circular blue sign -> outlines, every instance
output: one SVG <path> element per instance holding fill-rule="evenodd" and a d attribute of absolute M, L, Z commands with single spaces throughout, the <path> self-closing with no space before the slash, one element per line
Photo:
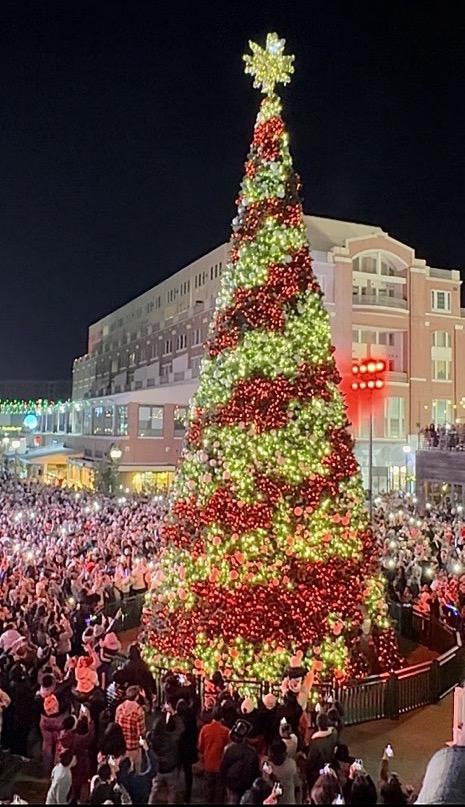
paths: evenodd
<path fill-rule="evenodd" d="M 32 431 L 36 429 L 38 425 L 38 419 L 36 415 L 32 413 L 30 413 L 25 416 L 23 423 L 24 427 Z"/>

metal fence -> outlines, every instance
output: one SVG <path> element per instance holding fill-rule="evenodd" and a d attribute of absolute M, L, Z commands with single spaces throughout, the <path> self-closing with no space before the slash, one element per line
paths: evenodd
<path fill-rule="evenodd" d="M 114 600 L 106 604 L 104 610 L 105 615 L 111 618 L 116 618 L 113 628 L 115 632 L 119 633 L 139 627 L 141 622 L 142 611 L 145 599 L 145 593 L 134 595 L 120 600 Z"/>
<path fill-rule="evenodd" d="M 343 685 L 331 682 L 315 685 L 313 692 L 323 699 L 330 695 L 341 703 L 345 714 L 344 723 L 350 725 L 385 718 L 396 719 L 405 714 L 423 706 L 436 703 L 451 691 L 457 684 L 462 682 L 465 674 L 465 651 L 459 634 L 446 625 L 436 621 L 410 607 L 392 603 L 390 607 L 390 614 L 400 634 L 406 638 L 426 646 L 439 653 L 438 657 L 394 672 L 369 677 L 362 681 Z M 140 623 L 145 594 L 141 594 L 108 604 L 105 611 L 108 616 L 113 617 L 118 614 L 114 629 L 119 632 L 137 627 Z M 260 700 L 269 690 L 279 694 L 279 685 L 254 679 L 235 679 L 231 682 L 239 689 L 255 696 Z M 163 680 L 168 670 L 158 670 L 156 675 L 158 702 L 163 699 Z M 203 695 L 203 680 L 199 677 L 197 684 L 199 697 Z"/>

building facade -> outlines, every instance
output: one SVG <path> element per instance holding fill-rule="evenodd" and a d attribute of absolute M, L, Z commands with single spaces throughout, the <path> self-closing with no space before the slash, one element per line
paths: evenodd
<path fill-rule="evenodd" d="M 315 269 L 329 311 L 337 363 L 345 377 L 350 373 L 352 360 L 371 356 L 386 360 L 385 390 L 373 409 L 373 487 L 375 491 L 398 487 L 413 467 L 418 434 L 428 423 L 465 422 L 465 377 L 460 371 L 460 357 L 465 355 L 464 319 L 460 307 L 460 272 L 435 268 L 416 256 L 414 249 L 385 233 L 380 227 L 310 216 L 306 217 Z M 121 466 L 131 487 L 146 474 L 172 474 L 180 450 L 183 432 L 180 422 L 196 385 L 203 349 L 222 273 L 228 261 L 228 247 L 225 243 L 90 327 L 87 354 L 74 361 L 72 400 L 59 411 L 50 410 L 50 426 L 42 421 L 44 441 L 52 440 L 81 454 L 67 463 L 75 466 L 100 460 L 117 440 L 123 451 Z M 369 414 L 362 400 L 350 400 L 350 414 L 358 459 L 366 479 L 368 459 Z M 77 470 L 73 482 L 80 480 Z"/>

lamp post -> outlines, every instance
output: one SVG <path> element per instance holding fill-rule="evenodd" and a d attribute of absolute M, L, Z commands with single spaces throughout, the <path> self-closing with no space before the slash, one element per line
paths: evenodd
<path fill-rule="evenodd" d="M 403 449 L 405 460 L 405 483 L 406 491 L 410 493 L 410 488 L 408 478 L 408 457 L 411 451 L 411 447 L 409 445 L 405 445 L 404 444 Z"/>
<path fill-rule="evenodd" d="M 116 489 L 116 485 L 118 478 L 117 476 L 119 467 L 119 463 L 122 457 L 123 453 L 121 449 L 118 445 L 114 445 L 110 448 L 109 455 L 111 461 L 110 474 L 110 480 L 109 485 L 111 488 L 110 492 L 114 495 L 113 485 Z"/>
<path fill-rule="evenodd" d="M 11 446 L 15 453 L 14 454 L 14 470 L 16 477 L 18 474 L 18 456 L 17 452 L 20 447 L 21 443 L 19 439 L 13 439 L 11 443 Z"/>
<path fill-rule="evenodd" d="M 120 447 L 116 445 L 115 445 L 113 446 L 112 446 L 109 453 L 110 455 L 111 460 L 116 463 L 120 461 L 122 456 L 122 451 Z"/>
<path fill-rule="evenodd" d="M 384 361 L 371 358 L 353 363 L 352 370 L 353 377 L 352 388 L 355 392 L 359 392 L 364 396 L 368 396 L 369 410 L 369 434 L 368 457 L 368 486 L 369 508 L 370 521 L 372 521 L 373 505 L 373 394 L 380 391 L 384 386 L 384 382 L 382 375 L 386 369 L 386 365 Z"/>

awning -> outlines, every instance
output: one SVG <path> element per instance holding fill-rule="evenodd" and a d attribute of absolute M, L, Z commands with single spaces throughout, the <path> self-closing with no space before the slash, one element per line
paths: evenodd
<path fill-rule="evenodd" d="M 79 452 L 73 449 L 62 446 L 46 446 L 28 451 L 24 454 L 18 455 L 18 459 L 22 462 L 29 465 L 33 465 L 60 464 L 65 465 L 69 456 L 76 456 Z"/>
<path fill-rule="evenodd" d="M 117 467 L 117 472 L 122 473 L 132 472 L 136 473 L 153 472 L 157 473 L 174 472 L 176 467 L 172 464 L 168 465 L 143 465 L 119 464 Z M 74 457 L 69 460 L 70 464 L 82 467 L 94 468 L 94 466 L 102 461 L 98 459 L 93 460 L 89 458 L 78 457 Z"/>

